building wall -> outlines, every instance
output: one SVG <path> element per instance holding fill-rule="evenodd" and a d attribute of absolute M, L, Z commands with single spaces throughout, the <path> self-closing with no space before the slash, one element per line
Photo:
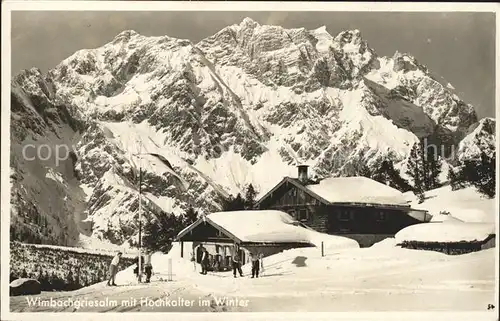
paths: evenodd
<path fill-rule="evenodd" d="M 357 206 L 338 206 L 332 205 L 327 208 L 327 213 L 326 228 L 329 234 L 365 234 L 388 235 L 394 235 L 399 231 L 404 228 L 411 225 L 421 223 L 419 220 L 407 215 L 406 211 L 398 209 L 392 209 Z"/>
<path fill-rule="evenodd" d="M 233 243 L 233 240 L 213 226 L 208 223 L 202 223 L 194 228 L 189 234 L 182 237 L 182 241 L 191 242 L 218 242 L 216 241 Z"/>
<path fill-rule="evenodd" d="M 491 248 L 495 248 L 496 246 L 496 235 L 491 235 L 486 241 L 485 243 L 481 245 L 481 249 L 483 250 Z"/>
<path fill-rule="evenodd" d="M 404 242 L 400 245 L 403 248 L 419 250 L 435 251 L 443 253 L 450 255 L 457 255 L 480 251 L 482 248 L 482 244 L 479 242 L 467 242 L 449 243 L 427 242 L 420 242 L 412 241 L 410 242 Z"/>

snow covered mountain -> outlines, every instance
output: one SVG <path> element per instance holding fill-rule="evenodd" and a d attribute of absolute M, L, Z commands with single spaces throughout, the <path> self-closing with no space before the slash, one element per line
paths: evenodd
<path fill-rule="evenodd" d="M 226 27 L 216 34 L 197 43 L 169 37 L 145 37 L 133 31 L 124 31 L 101 48 L 80 50 L 44 75 L 37 69 L 25 70 L 12 80 L 12 218 L 30 231 L 36 231 L 45 242 L 50 239 L 59 244 L 76 244 L 79 233 L 118 244 L 126 243 L 136 232 L 138 203 L 137 194 L 139 164 L 145 170 L 143 187 L 147 213 L 168 212 L 180 215 L 191 205 L 203 212 L 218 210 L 220 197 L 240 192 L 245 185 L 251 183 L 262 193 L 286 175 L 295 176 L 295 164 L 308 163 L 316 176 L 356 174 L 361 163 L 374 164 L 381 159 L 392 159 L 396 165 L 404 163 L 414 142 L 423 137 L 448 146 L 456 146 L 478 119 L 472 106 L 463 102 L 441 78 L 434 75 L 410 55 L 397 53 L 392 57 L 379 57 L 357 30 L 344 31 L 334 37 L 322 27 L 315 30 L 285 29 L 279 26 L 264 26 L 246 17 L 240 24 Z M 22 155 L 25 144 L 35 144 L 31 151 L 48 144 L 53 150 L 62 144 L 69 146 L 70 157 L 59 163 L 54 159 L 29 161 Z M 464 152 L 481 145 L 472 143 L 460 145 Z M 55 230 L 43 229 L 46 220 Z"/>
<path fill-rule="evenodd" d="M 481 153 L 484 153 L 490 157 L 496 150 L 496 143 L 495 138 L 496 128 L 496 122 L 494 118 L 484 118 L 470 127 L 466 136 L 459 142 L 457 155 L 459 160 L 463 161 L 464 160 L 481 159 Z"/>

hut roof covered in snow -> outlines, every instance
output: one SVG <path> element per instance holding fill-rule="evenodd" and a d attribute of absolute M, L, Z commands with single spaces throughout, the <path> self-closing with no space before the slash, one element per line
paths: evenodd
<path fill-rule="evenodd" d="M 413 225 L 405 228 L 400 231 L 395 235 L 395 239 L 399 242 L 407 241 L 426 242 L 451 243 L 462 242 L 481 242 L 487 239 L 491 235 L 495 235 L 495 225 L 488 223 L 469 223 L 452 220 L 449 221 L 425 223 Z"/>
<path fill-rule="evenodd" d="M 380 204 L 407 205 L 407 200 L 403 193 L 396 189 L 366 177 L 332 177 L 321 180 L 318 184 L 305 185 L 306 188 L 331 203 L 369 203 Z"/>
<path fill-rule="evenodd" d="M 314 231 L 296 220 L 287 213 L 275 210 L 250 210 L 248 211 L 239 211 L 217 212 L 210 214 L 199 219 L 194 223 L 180 232 L 177 237 L 178 240 L 186 239 L 189 232 L 194 230 L 198 226 L 202 224 L 207 224 L 211 225 L 238 243 L 301 243 L 315 245 L 325 242 L 330 246 L 337 244 L 340 247 L 358 247 L 358 243 L 348 238 L 328 235 Z"/>

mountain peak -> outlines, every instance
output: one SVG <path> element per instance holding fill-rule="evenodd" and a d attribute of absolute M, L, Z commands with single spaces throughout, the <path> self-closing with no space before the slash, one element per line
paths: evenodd
<path fill-rule="evenodd" d="M 16 78 L 26 76 L 35 75 L 39 76 L 42 75 L 42 71 L 39 68 L 35 67 L 31 67 L 33 68 L 25 69 L 21 70 L 18 74 L 13 77 Z"/>
<path fill-rule="evenodd" d="M 322 26 L 314 30 L 317 33 L 328 33 L 328 32 L 325 25 Z"/>
<path fill-rule="evenodd" d="M 134 30 L 125 30 L 121 32 L 114 38 L 113 42 L 123 41 L 127 41 L 131 39 L 133 37 L 140 36 L 140 34 Z"/>
<path fill-rule="evenodd" d="M 240 24 L 241 27 L 247 27 L 254 28 L 260 25 L 259 24 L 259 23 L 248 17 L 245 17 Z"/>
<path fill-rule="evenodd" d="M 32 86 L 36 87 L 36 85 L 35 84 L 39 82 L 44 76 L 42 72 L 39 68 L 33 67 L 29 69 L 24 69 L 22 70 L 12 78 L 12 83 L 15 84 L 21 85 L 27 88 L 28 87 Z"/>
<path fill-rule="evenodd" d="M 369 48 L 368 44 L 362 37 L 360 30 L 356 29 L 351 30 L 346 30 L 341 32 L 334 38 L 334 42 L 338 47 L 343 49 L 344 51 L 351 52 L 363 53 L 367 51 L 373 52 L 372 48 Z"/>
<path fill-rule="evenodd" d="M 351 30 L 346 30 L 339 33 L 335 38 L 338 41 L 345 42 L 358 43 L 362 41 L 362 38 L 361 33 L 359 29 L 353 29 Z"/>
<path fill-rule="evenodd" d="M 495 134 L 495 130 L 496 122 L 495 118 L 490 117 L 486 117 L 481 119 L 478 121 L 478 128 L 480 128 L 482 130 L 486 130 L 489 134 L 493 135 Z"/>

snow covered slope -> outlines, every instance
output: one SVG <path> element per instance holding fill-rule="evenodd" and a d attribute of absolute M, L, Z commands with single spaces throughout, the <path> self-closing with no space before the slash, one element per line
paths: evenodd
<path fill-rule="evenodd" d="M 397 167 L 404 163 L 412 145 L 419 138 L 428 136 L 445 145 L 457 144 L 477 119 L 476 112 L 412 56 L 397 53 L 392 57 L 380 57 L 361 36 L 360 30 L 346 30 L 333 37 L 323 28 L 311 30 L 262 25 L 248 18 L 195 44 L 190 41 L 168 37 L 147 37 L 130 30 L 121 33 L 101 48 L 79 50 L 43 76 L 37 69 L 24 71 L 12 80 L 13 168 L 13 221 L 28 222 L 22 214 L 32 209 L 48 219 L 58 230 L 51 239 L 63 243 L 77 242 L 81 234 L 120 245 L 133 237 L 137 226 L 137 202 L 138 166 L 142 162 L 147 212 L 157 213 L 162 211 L 180 215 L 191 205 L 205 214 L 220 210 L 220 197 L 240 192 L 244 185 L 251 183 L 263 194 L 285 175 L 294 176 L 299 163 L 310 163 L 312 172 L 319 176 L 357 175 L 361 163 L 372 167 L 380 159 L 391 159 Z M 48 170 L 37 161 L 30 163 L 22 160 L 22 146 L 32 141 L 41 144 L 65 143 L 73 153 L 64 166 L 55 168 L 53 160 L 47 164 L 55 174 L 47 176 Z M 158 157 L 136 157 L 138 152 L 159 154 L 165 161 L 158 162 Z M 58 204 L 55 211 L 47 205 L 48 198 L 51 204 Z M 50 239 L 39 230 L 39 235 L 45 242 Z M 37 191 L 50 190 L 50 195 Z M 466 150 L 474 146 L 464 144 Z"/>
<path fill-rule="evenodd" d="M 445 217 L 449 215 L 459 220 L 467 222 L 490 223 L 494 223 L 498 219 L 498 215 L 496 211 L 495 199 L 490 199 L 483 196 L 476 191 L 473 187 L 469 187 L 453 191 L 450 186 L 442 186 L 444 187 L 425 192 L 425 199 L 423 203 L 419 204 L 412 192 L 405 193 L 409 199 L 412 207 L 428 210 L 433 217 L 431 221 L 440 221 L 447 220 Z"/>
<path fill-rule="evenodd" d="M 469 129 L 467 134 L 460 142 L 458 149 L 458 159 L 461 160 L 480 159 L 481 153 L 485 153 L 489 158 L 496 150 L 496 143 L 495 134 L 496 120 L 493 118 L 484 118 L 477 123 L 472 125 Z"/>

